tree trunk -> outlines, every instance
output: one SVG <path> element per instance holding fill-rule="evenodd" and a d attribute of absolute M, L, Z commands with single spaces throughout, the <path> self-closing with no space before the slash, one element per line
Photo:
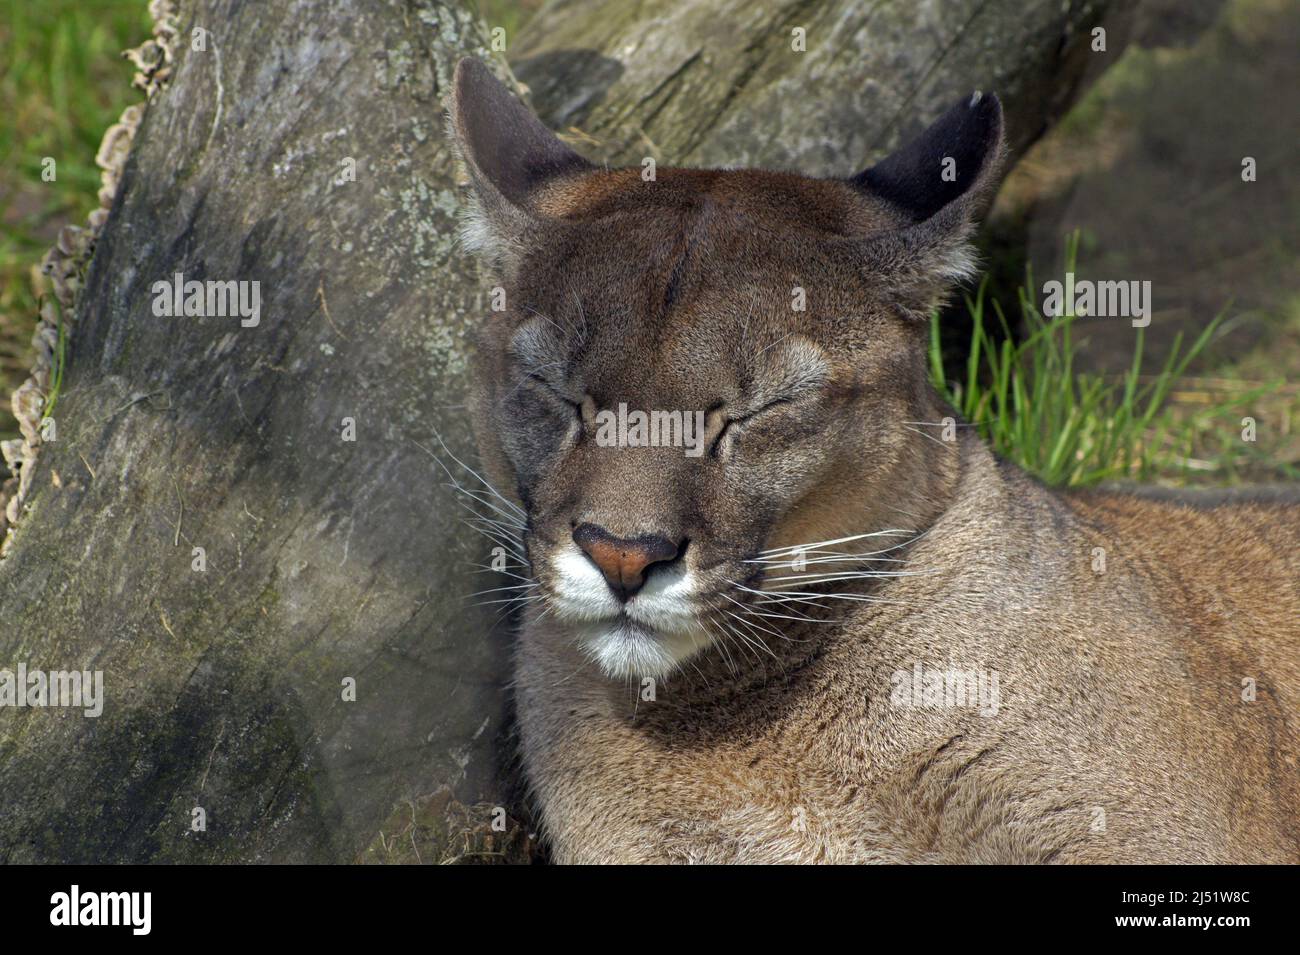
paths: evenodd
<path fill-rule="evenodd" d="M 472 53 L 506 70 L 462 5 L 432 0 L 340 0 L 316 6 L 195 0 L 174 14 L 173 63 L 146 51 L 156 92 L 140 125 L 77 303 L 49 439 L 33 434 L 32 398 L 55 387 L 46 372 L 24 394 L 29 445 L 20 518 L 0 573 L 0 669 L 103 671 L 103 715 L 53 708 L 0 708 L 0 861 L 430 861 L 528 858 L 534 846 L 516 817 L 510 777 L 506 631 L 492 605 L 476 606 L 463 595 L 503 583 L 477 569 L 491 560 L 491 542 L 468 530 L 430 452 L 470 459 L 463 405 L 466 336 L 480 306 L 476 269 L 453 246 L 459 196 L 440 105 L 457 57 Z M 516 60 L 546 118 L 589 142 L 588 153 L 634 164 L 646 154 L 680 164 L 764 164 L 847 175 L 972 86 L 1005 91 L 1016 143 L 1026 144 L 1068 97 L 1082 71 L 1072 40 L 1104 3 L 935 2 L 671 2 L 657 12 L 612 1 L 553 4 L 528 27 Z M 157 281 L 260 282 L 261 320 L 157 315 Z M 807 53 L 790 50 L 791 27 L 807 27 Z"/>
<path fill-rule="evenodd" d="M 475 307 L 476 271 L 453 247 L 457 195 L 440 100 L 460 55 L 490 57 L 476 21 L 456 3 L 356 0 L 313 6 L 202 1 L 181 13 L 174 75 L 148 107 L 86 281 L 55 421 L 0 580 L 0 662 L 9 667 L 103 670 L 106 704 L 98 719 L 52 709 L 0 710 L 0 859 L 27 860 L 352 860 L 413 797 L 448 786 L 464 804 L 497 799 L 494 739 L 503 723 L 504 634 L 489 607 L 467 607 L 461 596 L 491 578 L 466 573 L 489 559 L 488 547 L 466 530 L 430 456 L 440 432 L 464 450 L 462 345 Z M 153 282 L 183 278 L 260 282 L 261 320 L 155 316 Z M 192 831 L 195 808 L 206 813 L 206 832 Z M 356 680 L 356 702 L 342 699 L 346 678 Z M 194 27 L 206 28 L 202 51 L 191 48 Z"/>
<path fill-rule="evenodd" d="M 647 156 L 676 165 L 709 166 L 762 165 L 817 176 L 850 176 L 923 129 L 958 98 L 980 88 L 1002 97 L 1012 157 L 1031 144 L 1072 101 L 1083 79 L 1094 77 L 1119 56 L 1128 34 L 1128 18 L 1110 17 L 1105 52 L 1094 52 L 1092 31 L 1112 4 L 1107 0 L 1028 2 L 1024 0 L 828 0 L 668 0 L 647 6 L 618 0 L 553 0 L 528 24 L 510 56 L 515 75 L 530 88 L 540 116 L 557 131 L 576 127 L 588 153 L 618 165 L 638 164 Z"/>

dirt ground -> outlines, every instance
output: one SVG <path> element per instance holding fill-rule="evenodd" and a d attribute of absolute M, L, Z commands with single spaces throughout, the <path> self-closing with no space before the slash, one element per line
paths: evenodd
<path fill-rule="evenodd" d="M 998 284 L 1008 284 L 1023 273 L 1025 257 L 1033 263 L 1036 285 L 1062 276 L 1065 235 L 1080 230 L 1078 278 L 1151 281 L 1153 308 L 1145 345 L 1153 365 L 1164 358 L 1177 335 L 1193 337 L 1222 311 L 1225 325 L 1174 399 L 1195 408 L 1223 394 L 1268 382 L 1282 382 L 1254 413 L 1278 461 L 1300 463 L 1300 195 L 1292 157 L 1300 132 L 1296 92 L 1300 87 L 1300 3 L 1293 0 L 1200 1 L 1144 3 L 1134 26 L 1134 42 L 1054 130 L 1018 161 L 1000 193 L 991 218 L 992 245 Z M 1096 318 L 1088 322 L 1079 364 L 1084 369 L 1119 373 L 1131 363 L 1136 331 L 1126 319 Z M 1255 181 L 1243 181 L 1244 160 L 1254 159 Z"/>

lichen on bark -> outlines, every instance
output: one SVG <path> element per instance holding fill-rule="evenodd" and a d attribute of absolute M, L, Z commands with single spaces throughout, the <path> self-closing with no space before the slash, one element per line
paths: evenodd
<path fill-rule="evenodd" d="M 104 670 L 107 702 L 97 720 L 31 709 L 0 714 L 0 860 L 352 860 L 397 806 L 444 783 L 467 805 L 500 802 L 495 740 L 504 718 L 504 634 L 487 609 L 464 606 L 469 571 L 488 551 L 466 535 L 425 451 L 439 433 L 464 454 L 468 435 L 460 412 L 465 334 L 477 288 L 476 267 L 454 248 L 457 182 L 442 128 L 442 100 L 456 59 L 476 54 L 503 69 L 467 8 L 455 3 L 356 0 L 310 18 L 294 5 L 225 6 L 200 0 L 176 11 L 182 37 L 205 30 L 203 48 L 179 43 L 141 124 L 80 296 L 58 415 L 58 440 L 47 443 L 30 485 L 29 511 L 0 576 L 0 662 Z M 152 311 L 152 283 L 178 272 L 194 279 L 258 281 L 264 293 L 261 323 L 254 329 L 223 318 L 159 318 Z M 342 700 L 343 679 L 357 680 L 357 702 Z M 76 754 L 53 779 L 52 753 Z M 356 422 L 356 442 L 341 440 L 344 417 Z M 191 829 L 194 808 L 207 813 L 206 832 Z M 374 65 L 401 50 L 396 68 L 377 72 Z M 194 547 L 203 547 L 205 570 L 194 570 Z"/>

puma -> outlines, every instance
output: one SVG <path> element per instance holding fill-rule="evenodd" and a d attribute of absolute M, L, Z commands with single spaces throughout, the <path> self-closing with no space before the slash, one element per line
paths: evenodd
<path fill-rule="evenodd" d="M 485 485 L 466 490 L 491 514 L 480 523 L 512 559 L 508 586 L 522 608 L 514 678 L 523 765 L 553 860 L 565 863 L 649 862 L 1290 863 L 1300 861 L 1300 515 L 1297 504 L 1053 491 L 992 453 L 968 427 L 946 441 L 939 423 L 954 414 L 929 386 L 924 355 L 928 315 L 952 285 L 973 272 L 969 233 L 997 180 L 1003 151 L 1001 104 L 992 94 L 965 97 L 909 145 L 853 178 L 827 181 L 761 170 L 601 169 L 562 144 L 476 60 L 457 68 L 450 120 L 474 195 L 464 234 L 505 291 L 505 309 L 484 316 L 471 405 Z M 622 407 L 647 414 L 703 416 L 700 455 L 672 441 L 598 440 L 597 417 Z"/>

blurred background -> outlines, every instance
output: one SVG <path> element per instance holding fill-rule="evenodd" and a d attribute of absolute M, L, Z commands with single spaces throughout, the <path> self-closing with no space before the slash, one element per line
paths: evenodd
<path fill-rule="evenodd" d="M 1300 4 L 1292 0 L 1138 0 L 1118 15 L 1129 44 L 1050 130 L 1014 163 L 980 239 L 989 273 L 979 302 L 958 299 L 939 321 L 937 347 L 954 402 L 1007 452 L 1053 482 L 1083 484 L 1124 477 L 1173 484 L 1266 483 L 1300 478 L 1300 186 L 1289 156 L 1300 139 Z M 0 0 L 0 390 L 6 397 L 28 372 L 38 303 L 48 290 L 38 262 L 64 224 L 84 222 L 100 183 L 94 157 L 104 131 L 139 94 L 129 86 L 133 69 L 119 54 L 149 34 L 146 0 Z M 1124 395 L 1125 374 L 1134 368 L 1135 334 L 1126 321 L 1075 320 L 1064 357 L 1021 348 L 1034 324 L 1021 297 L 1031 267 L 1036 285 L 1061 276 L 1072 241 L 1079 278 L 1151 280 L 1155 308 L 1134 382 L 1157 390 L 1157 412 Z M 1015 406 L 991 392 L 987 353 L 977 356 L 975 377 L 969 377 L 972 341 L 983 333 L 995 348 L 1006 337 L 993 313 L 1000 308 L 1035 407 Z M 483 20 L 514 36 L 542 6 L 540 0 L 483 0 Z M 1065 449 L 1080 466 L 1047 468 L 1056 431 L 1075 418 L 1080 446 Z M 1124 452 L 1095 438 L 1118 417 L 1127 415 Z M 0 440 L 17 434 L 7 402 L 0 404 Z M 1242 420 L 1249 415 L 1257 423 L 1256 441 L 1242 440 Z M 1243 182 L 1240 172 L 1245 157 L 1255 159 L 1256 181 Z M 1033 388 L 1034 376 L 1063 378 L 1060 388 Z M 58 161 L 55 181 L 42 179 L 45 156 Z M 1188 347 L 1217 316 L 1219 323 L 1198 349 Z M 1177 380 L 1158 376 L 1173 354 Z M 1037 415 L 1027 428 L 1004 419 Z M 983 330 L 977 332 L 971 306 L 983 312 Z M 1033 439 L 1048 449 L 1022 447 Z"/>

